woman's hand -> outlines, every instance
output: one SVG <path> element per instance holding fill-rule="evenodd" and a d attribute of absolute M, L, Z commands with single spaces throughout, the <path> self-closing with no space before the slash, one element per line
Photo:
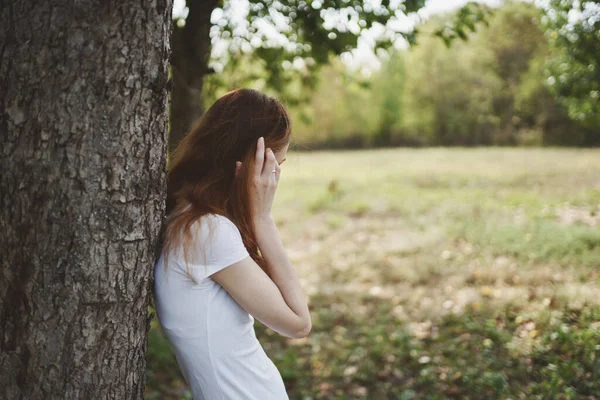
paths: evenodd
<path fill-rule="evenodd" d="M 274 153 L 270 148 L 265 150 L 264 138 L 260 137 L 257 142 L 254 167 L 252 174 L 250 186 L 251 188 L 251 207 L 255 221 L 266 220 L 272 219 L 271 210 L 280 175 L 280 167 L 277 161 Z"/>

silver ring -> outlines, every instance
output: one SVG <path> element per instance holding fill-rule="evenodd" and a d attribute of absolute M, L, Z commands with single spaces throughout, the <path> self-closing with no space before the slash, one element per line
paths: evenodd
<path fill-rule="evenodd" d="M 273 168 L 272 173 L 276 173 L 276 169 L 274 169 Z"/>

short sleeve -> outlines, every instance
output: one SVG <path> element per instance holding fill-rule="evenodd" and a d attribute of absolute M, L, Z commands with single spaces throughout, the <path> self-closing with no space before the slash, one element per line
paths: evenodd
<path fill-rule="evenodd" d="M 249 256 L 249 254 L 243 242 L 240 231 L 234 223 L 227 217 L 215 214 L 208 214 L 202 218 L 201 224 L 196 224 L 196 235 L 194 239 L 193 254 L 191 253 L 193 266 L 204 266 L 200 271 L 194 271 L 195 278 L 205 278 Z"/>

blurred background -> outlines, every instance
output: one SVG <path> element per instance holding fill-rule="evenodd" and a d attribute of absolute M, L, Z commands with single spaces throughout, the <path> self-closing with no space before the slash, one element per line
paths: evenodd
<path fill-rule="evenodd" d="M 257 323 L 256 328 L 263 347 L 282 373 L 291 399 L 600 399 L 600 149 L 600 98 L 600 2 L 566 0 L 469 2 L 458 0 L 407 1 L 307 0 L 192 0 L 175 2 L 172 64 L 171 147 L 184 135 L 188 125 L 225 92 L 240 87 L 252 87 L 284 100 L 293 117 L 293 141 L 282 174 L 273 211 L 283 240 L 309 297 L 314 329 L 306 339 L 286 339 Z M 192 399 L 169 346 L 154 317 L 148 352 L 147 399 Z"/>

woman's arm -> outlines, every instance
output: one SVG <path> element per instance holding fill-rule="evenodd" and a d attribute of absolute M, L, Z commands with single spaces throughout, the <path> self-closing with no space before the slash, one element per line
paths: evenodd
<path fill-rule="evenodd" d="M 290 308 L 302 321 L 300 329 L 301 336 L 307 336 L 311 329 L 311 320 L 306 298 L 303 293 L 300 283 L 295 270 L 285 250 L 274 222 L 271 215 L 256 221 L 255 225 L 257 240 L 261 253 L 266 261 L 268 273 L 271 278 L 279 288 L 283 297 Z"/>
<path fill-rule="evenodd" d="M 311 329 L 311 320 L 309 310 L 296 273 L 285 251 L 274 223 L 272 219 L 264 219 L 256 223 L 257 238 L 261 252 L 267 262 L 269 275 L 265 273 L 250 256 L 213 274 L 211 278 L 217 282 L 250 314 L 265 325 L 286 337 L 299 338 L 307 336 Z"/>

